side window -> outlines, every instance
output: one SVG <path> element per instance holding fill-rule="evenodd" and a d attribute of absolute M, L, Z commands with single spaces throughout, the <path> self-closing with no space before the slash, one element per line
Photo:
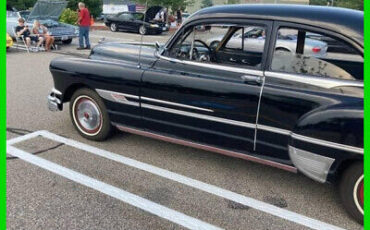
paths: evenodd
<path fill-rule="evenodd" d="M 132 17 L 130 17 L 131 15 L 127 13 L 121 13 L 123 14 L 119 15 L 119 18 L 122 20 L 128 20 Z"/>
<path fill-rule="evenodd" d="M 271 70 L 282 72 L 302 74 L 311 75 L 321 77 L 348 80 L 363 80 L 363 58 L 353 47 L 341 40 L 324 34 L 315 33 L 308 31 L 289 28 L 280 28 L 278 31 L 278 36 L 275 44 L 275 48 L 271 66 Z"/>
<path fill-rule="evenodd" d="M 168 55 L 173 58 L 184 60 L 189 60 L 197 62 L 202 62 L 241 67 L 245 67 L 260 68 L 265 44 L 265 28 L 258 26 L 248 26 L 224 24 L 203 24 L 187 28 L 178 39 L 169 51 Z"/>

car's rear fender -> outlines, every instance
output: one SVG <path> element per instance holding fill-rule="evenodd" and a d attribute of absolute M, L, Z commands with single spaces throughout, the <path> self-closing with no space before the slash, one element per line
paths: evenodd
<path fill-rule="evenodd" d="M 291 135 L 289 146 L 289 155 L 295 167 L 309 177 L 320 182 L 333 182 L 337 176 L 344 162 L 357 161 L 363 160 L 363 102 L 359 100 L 357 103 L 347 104 L 337 104 L 318 108 L 301 117 L 298 122 Z"/>

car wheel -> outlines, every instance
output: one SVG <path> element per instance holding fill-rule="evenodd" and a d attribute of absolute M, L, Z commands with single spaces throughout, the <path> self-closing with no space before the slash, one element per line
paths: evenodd
<path fill-rule="evenodd" d="M 364 185 L 363 162 L 358 162 L 353 164 L 343 173 L 340 184 L 340 194 L 342 202 L 346 209 L 348 213 L 354 217 L 357 222 L 363 225 L 364 209 Z"/>
<path fill-rule="evenodd" d="M 72 43 L 72 39 L 69 39 L 62 41 L 62 43 L 67 45 Z"/>
<path fill-rule="evenodd" d="M 108 115 L 107 110 L 102 100 L 97 93 L 92 90 L 85 88 L 83 88 L 76 91 L 72 96 L 70 104 L 70 114 L 73 124 L 80 134 L 84 137 L 91 140 L 100 141 L 105 140 L 110 134 L 112 129 L 109 116 Z"/>
<path fill-rule="evenodd" d="M 117 30 L 117 25 L 115 23 L 111 23 L 110 28 L 110 29 L 112 32 L 116 32 Z"/>
<path fill-rule="evenodd" d="M 146 35 L 147 33 L 147 29 L 143 24 L 141 27 L 140 25 L 139 32 L 141 35 Z"/>

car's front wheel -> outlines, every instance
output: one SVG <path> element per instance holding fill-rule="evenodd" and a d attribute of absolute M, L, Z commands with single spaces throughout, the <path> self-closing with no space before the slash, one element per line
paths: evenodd
<path fill-rule="evenodd" d="M 110 135 L 112 128 L 110 123 L 110 119 L 108 115 L 107 110 L 102 100 L 96 92 L 90 89 L 83 88 L 76 91 L 72 96 L 70 104 L 70 114 L 73 124 L 80 134 L 84 137 L 91 140 L 100 141 L 104 140 Z"/>
<path fill-rule="evenodd" d="M 110 25 L 110 29 L 112 32 L 116 32 L 117 30 L 118 29 L 116 24 L 115 23 L 111 23 Z"/>
<path fill-rule="evenodd" d="M 143 25 L 141 25 L 139 29 L 139 33 L 142 35 L 146 35 L 147 33 L 147 28 Z"/>
<path fill-rule="evenodd" d="M 349 214 L 353 216 L 359 224 L 363 224 L 364 210 L 364 184 L 363 163 L 361 162 L 356 162 L 346 169 L 343 174 L 341 179 L 340 186 L 340 193 L 342 202 Z"/>

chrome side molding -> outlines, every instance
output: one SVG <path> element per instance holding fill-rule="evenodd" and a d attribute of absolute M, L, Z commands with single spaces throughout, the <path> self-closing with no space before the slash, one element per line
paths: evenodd
<path fill-rule="evenodd" d="M 300 149 L 290 146 L 289 147 L 289 155 L 295 167 L 301 172 L 312 179 L 322 183 L 326 182 L 329 171 L 331 166 L 335 160 L 335 159 L 316 154 Z"/>

